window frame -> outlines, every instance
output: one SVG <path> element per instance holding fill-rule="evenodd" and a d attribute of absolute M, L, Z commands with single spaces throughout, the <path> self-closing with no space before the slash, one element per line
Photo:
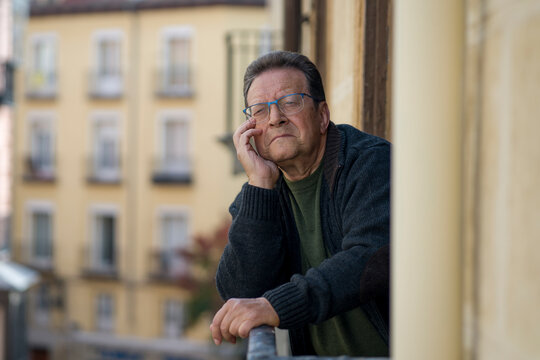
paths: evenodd
<path fill-rule="evenodd" d="M 194 55 L 194 27 L 187 25 L 182 26 L 169 26 L 162 29 L 160 35 L 160 40 L 161 48 L 159 62 L 161 69 L 159 84 L 161 92 L 169 95 L 188 96 L 192 96 L 194 87 L 193 80 L 194 66 L 195 62 Z M 184 56 L 185 62 L 180 64 L 171 64 L 171 41 L 176 39 L 187 42 L 188 55 Z M 174 65 L 179 66 L 185 74 L 183 75 L 186 79 L 184 83 L 176 84 L 171 78 L 170 74 Z"/>
<path fill-rule="evenodd" d="M 55 228 L 54 224 L 55 216 L 55 208 L 52 202 L 48 200 L 30 200 L 25 203 L 26 223 L 24 227 L 24 232 L 26 240 L 26 249 L 25 254 L 30 264 L 42 269 L 48 269 L 52 267 L 54 258 L 54 236 Z M 47 256 L 35 256 L 35 245 L 36 239 L 34 239 L 34 215 L 37 213 L 45 213 L 49 215 L 49 244 L 50 254 Z"/>
<path fill-rule="evenodd" d="M 103 292 L 99 292 L 95 298 L 95 322 L 94 326 L 96 331 L 102 333 L 113 333 L 115 328 L 115 300 L 113 295 L 109 293 Z M 104 311 L 103 310 L 105 304 L 110 307 Z"/>
<path fill-rule="evenodd" d="M 90 138 L 89 143 L 90 153 L 89 166 L 90 178 L 93 180 L 108 182 L 118 181 L 120 178 L 122 149 L 121 136 L 121 113 L 114 111 L 94 111 L 90 117 Z M 113 161 L 116 166 L 107 167 L 100 164 L 101 159 L 99 145 L 100 141 L 99 129 L 102 125 L 104 127 L 109 126 L 115 143 L 114 157 Z"/>
<path fill-rule="evenodd" d="M 27 94 L 31 96 L 40 96 L 47 97 L 54 96 L 57 91 L 58 50 L 58 35 L 54 32 L 38 32 L 30 35 L 28 41 L 28 52 L 30 55 L 27 62 L 27 69 L 28 73 L 26 81 L 27 90 Z M 45 44 L 45 47 L 48 48 L 50 59 L 45 58 L 45 65 L 37 66 L 37 60 L 36 45 L 40 43 Z"/>
<path fill-rule="evenodd" d="M 180 300 L 170 298 L 163 301 L 162 306 L 162 333 L 163 337 L 170 339 L 178 338 L 183 336 L 186 323 L 186 308 L 184 302 Z"/>
<path fill-rule="evenodd" d="M 102 29 L 95 31 L 92 35 L 92 63 L 91 82 L 91 91 L 94 96 L 111 97 L 119 96 L 123 93 L 124 87 L 123 80 L 124 58 L 123 53 L 124 39 L 125 37 L 121 29 Z M 114 62 L 118 68 L 110 73 L 101 73 L 103 68 L 107 62 L 102 63 L 102 49 L 101 45 L 105 42 L 115 43 L 117 47 Z"/>
<path fill-rule="evenodd" d="M 192 124 L 193 120 L 193 114 L 191 110 L 184 109 L 162 111 L 158 116 L 158 124 L 156 146 L 157 157 L 159 160 L 159 173 L 183 176 L 191 176 L 193 172 L 191 161 L 192 156 L 193 130 Z M 185 126 L 184 129 L 187 129 L 187 133 L 185 137 L 187 140 L 187 145 L 183 146 L 183 153 L 176 154 L 180 159 L 178 165 L 172 164 L 174 165 L 168 164 L 166 158 L 168 141 L 167 140 L 167 135 L 170 134 L 167 130 L 167 125 L 170 123 L 178 123 Z"/>
<path fill-rule="evenodd" d="M 188 273 L 188 265 L 178 252 L 189 247 L 191 244 L 192 235 L 191 214 L 189 207 L 180 205 L 162 205 L 156 211 L 156 217 L 155 236 L 154 247 L 157 251 L 159 258 L 159 270 L 162 274 L 170 277 Z M 165 238 L 164 229 L 164 221 L 168 217 L 185 219 L 185 232 L 184 240 L 180 242 L 170 242 Z"/>
<path fill-rule="evenodd" d="M 114 273 L 118 270 L 119 254 L 119 239 L 120 231 L 119 226 L 120 220 L 120 212 L 117 206 L 112 204 L 93 204 L 90 209 L 89 230 L 88 257 L 87 261 L 89 262 L 90 268 L 93 271 L 101 273 Z M 114 218 L 114 226 L 112 250 L 112 264 L 107 264 L 102 257 L 103 243 L 103 239 L 99 239 L 99 223 L 98 225 L 99 218 L 103 218 L 106 217 L 110 217 Z"/>
<path fill-rule="evenodd" d="M 27 120 L 27 138 L 28 160 L 30 161 L 32 174 L 37 177 L 50 178 L 54 177 L 55 169 L 56 137 L 56 132 L 55 125 L 56 121 L 54 113 L 50 111 L 33 111 L 28 113 Z M 50 142 L 49 146 L 50 150 L 49 159 L 49 163 L 41 163 L 41 150 L 37 144 L 35 129 L 38 125 L 43 128 L 48 129 Z M 39 165 L 35 170 L 36 163 Z"/>

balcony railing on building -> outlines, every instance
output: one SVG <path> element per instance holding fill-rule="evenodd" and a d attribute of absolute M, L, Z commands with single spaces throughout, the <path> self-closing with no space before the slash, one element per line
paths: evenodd
<path fill-rule="evenodd" d="M 95 244 L 84 246 L 82 252 L 82 275 L 86 277 L 95 278 L 107 278 L 114 279 L 118 278 L 118 252 L 116 248 L 116 244 L 113 242 L 101 245 Z"/>
<path fill-rule="evenodd" d="M 58 88 L 57 74 L 53 72 L 33 71 L 26 74 L 25 84 L 26 86 L 26 97 L 34 99 L 54 99 L 57 95 Z"/>
<path fill-rule="evenodd" d="M 24 157 L 24 163 L 23 176 L 24 180 L 30 181 L 51 182 L 55 181 L 55 173 L 56 167 L 55 160 L 53 155 L 48 153 L 40 153 L 38 154 L 34 154 L 28 155 Z"/>
<path fill-rule="evenodd" d="M 23 239 L 21 242 L 16 248 L 15 258 L 21 263 L 33 269 L 43 273 L 50 273 L 54 271 L 53 243 L 53 239 L 44 237 L 37 239 Z"/>
<path fill-rule="evenodd" d="M 152 169 L 153 167 L 152 182 L 160 184 L 190 184 L 192 181 L 192 169 L 191 158 L 188 156 L 168 156 L 164 157 L 159 157 L 154 159 Z"/>
<path fill-rule="evenodd" d="M 91 156 L 86 161 L 87 176 L 86 176 L 88 183 L 116 184 L 120 183 L 122 179 L 122 173 L 121 160 L 118 156 L 110 157 Z"/>
<path fill-rule="evenodd" d="M 187 65 L 178 65 L 160 69 L 157 71 L 155 83 L 156 93 L 157 97 L 172 98 L 188 98 L 193 96 L 194 92 L 192 76 L 193 71 L 192 66 L 185 64 Z"/>
<path fill-rule="evenodd" d="M 125 76 L 120 72 L 91 71 L 88 76 L 88 85 L 89 87 L 88 92 L 90 97 L 98 99 L 115 99 L 120 98 L 124 95 L 125 87 Z"/>
<path fill-rule="evenodd" d="M 162 247 L 164 248 L 152 249 L 149 254 L 150 258 L 149 263 L 149 278 L 154 281 L 173 282 L 177 282 L 189 272 L 189 267 L 184 256 L 182 256 L 182 252 L 183 248 L 179 247 L 174 247 L 168 248 Z"/>

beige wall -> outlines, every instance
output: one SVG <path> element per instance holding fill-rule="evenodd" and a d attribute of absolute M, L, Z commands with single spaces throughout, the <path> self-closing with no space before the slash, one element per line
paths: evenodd
<path fill-rule="evenodd" d="M 537 135 L 540 131 L 540 109 L 538 105 L 540 94 L 540 3 L 536 1 L 488 1 L 468 1 L 468 71 L 466 119 L 466 155 L 468 174 L 466 180 L 467 199 L 465 233 L 466 265 L 465 314 L 467 335 L 465 345 L 468 358 L 485 359 L 532 359 L 540 357 L 540 283 L 537 278 L 540 271 L 540 191 L 538 186 L 540 177 L 540 143 Z"/>
<path fill-rule="evenodd" d="M 331 112 L 331 119 L 336 123 L 353 124 L 361 129 L 360 116 L 357 110 L 362 108 L 356 104 L 361 97 L 362 88 L 357 86 L 361 82 L 359 77 L 361 73 L 361 59 L 359 46 L 363 35 L 360 31 L 363 13 L 364 0 L 345 0 L 343 1 L 328 1 L 327 6 L 328 18 L 327 37 L 327 52 L 333 55 L 327 65 L 327 74 L 325 89 Z"/>

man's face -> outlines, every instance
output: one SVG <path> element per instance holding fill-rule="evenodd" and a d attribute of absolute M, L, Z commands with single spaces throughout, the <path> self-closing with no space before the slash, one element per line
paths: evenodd
<path fill-rule="evenodd" d="M 258 153 L 264 158 L 272 161 L 281 167 L 292 165 L 299 162 L 309 161 L 323 150 L 326 130 L 328 125 L 329 117 L 327 104 L 323 101 L 317 105 L 310 97 L 304 95 L 304 109 L 298 113 L 288 116 L 283 115 L 278 109 L 276 104 L 271 105 L 270 113 L 267 120 L 256 125 L 257 129 L 262 129 L 262 134 L 253 138 L 255 142 Z M 248 106 L 258 103 L 273 101 L 285 95 L 296 93 L 305 93 L 310 95 L 305 75 L 299 70 L 287 68 L 288 69 L 270 69 L 257 76 L 252 83 L 247 95 Z"/>

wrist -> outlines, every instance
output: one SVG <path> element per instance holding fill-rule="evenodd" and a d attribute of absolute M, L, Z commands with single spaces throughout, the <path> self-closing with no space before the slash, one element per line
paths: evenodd
<path fill-rule="evenodd" d="M 276 180 L 269 178 L 264 178 L 250 177 L 248 180 L 248 184 L 257 187 L 266 189 L 270 189 L 270 190 L 274 188 L 276 184 Z"/>

